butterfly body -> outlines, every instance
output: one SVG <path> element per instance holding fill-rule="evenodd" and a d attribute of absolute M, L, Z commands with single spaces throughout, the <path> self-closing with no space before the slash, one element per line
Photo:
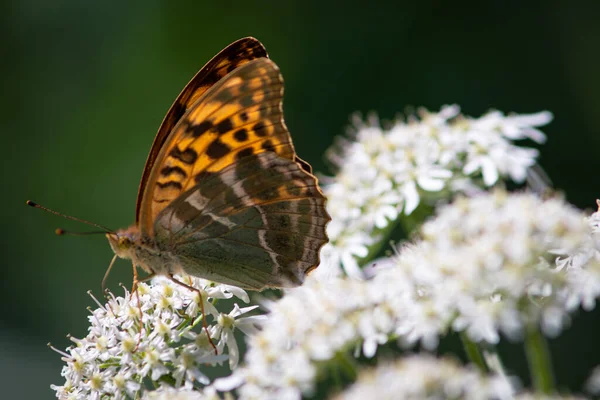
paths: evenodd
<path fill-rule="evenodd" d="M 143 175 L 138 196 L 136 224 L 107 236 L 111 247 L 119 257 L 127 258 L 150 274 L 167 275 L 183 273 L 247 289 L 260 290 L 270 287 L 289 287 L 301 284 L 306 274 L 319 265 L 319 249 L 328 241 L 324 228 L 330 219 L 325 209 L 325 199 L 308 164 L 297 156 L 283 118 L 282 102 L 283 80 L 277 66 L 269 59 L 261 43 L 252 38 L 245 38 L 233 43 L 212 59 L 189 83 L 169 111 L 153 144 Z"/>
<path fill-rule="evenodd" d="M 177 274 L 182 272 L 178 264 L 177 260 L 168 249 L 162 248 L 149 238 L 142 238 L 137 226 L 133 225 L 128 228 L 118 231 L 114 234 L 107 234 L 106 236 L 113 251 L 121 258 L 131 260 L 133 264 L 142 268 L 145 272 L 155 275 L 160 275 Z"/>

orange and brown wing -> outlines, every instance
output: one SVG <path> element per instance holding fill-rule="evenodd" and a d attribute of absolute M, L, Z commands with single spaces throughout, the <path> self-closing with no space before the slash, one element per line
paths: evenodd
<path fill-rule="evenodd" d="M 205 92 L 179 121 L 157 155 L 155 164 L 148 178 L 140 207 L 139 220 L 142 233 L 153 235 L 153 223 L 160 212 L 183 193 L 228 166 L 250 156 L 255 156 L 264 152 L 272 152 L 278 156 L 296 162 L 304 170 L 310 173 L 308 165 L 296 157 L 289 133 L 284 123 L 282 110 L 283 80 L 278 67 L 268 58 L 258 58 L 237 68 Z"/>
<path fill-rule="evenodd" d="M 169 134 L 185 114 L 204 93 L 229 73 L 246 63 L 257 58 L 269 58 L 266 49 L 259 41 L 251 37 L 247 37 L 236 41 L 225 48 L 206 64 L 191 80 L 177 98 L 166 115 L 155 138 L 146 162 L 138 193 L 136 208 L 136 223 L 140 223 L 140 216 L 144 192 L 153 167 L 157 160 L 157 156 L 165 143 L 169 138 Z"/>

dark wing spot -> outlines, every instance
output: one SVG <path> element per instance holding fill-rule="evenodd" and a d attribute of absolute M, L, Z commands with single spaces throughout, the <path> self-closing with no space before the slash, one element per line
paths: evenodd
<path fill-rule="evenodd" d="M 195 182 L 198 183 L 204 180 L 207 180 L 216 175 L 214 172 L 205 171 L 198 173 L 194 178 Z"/>
<path fill-rule="evenodd" d="M 185 163 L 186 164 L 190 165 L 196 162 L 198 156 L 196 152 L 192 148 L 188 148 L 184 151 L 182 151 L 176 146 L 169 152 L 170 156 L 179 160 Z"/>
<path fill-rule="evenodd" d="M 280 198 L 278 187 L 272 187 L 255 194 L 254 197 L 260 200 L 274 200 Z"/>
<path fill-rule="evenodd" d="M 276 152 L 276 151 L 273 144 L 271 140 L 268 140 L 263 143 L 262 144 L 261 146 L 265 151 Z"/>
<path fill-rule="evenodd" d="M 294 246 L 294 242 L 291 235 L 279 232 L 274 233 L 274 241 L 279 247 L 284 249 L 289 248 Z"/>
<path fill-rule="evenodd" d="M 273 217 L 274 222 L 273 227 L 277 229 L 287 229 L 292 227 L 292 221 L 290 216 L 285 214 L 281 214 L 279 215 L 275 215 L 274 219 Z"/>
<path fill-rule="evenodd" d="M 172 187 L 181 190 L 182 188 L 182 186 L 180 182 L 172 181 L 168 181 L 164 183 L 158 182 L 155 184 L 161 188 L 163 188 Z"/>
<path fill-rule="evenodd" d="M 211 143 L 208 147 L 206 151 L 206 153 L 210 158 L 214 159 L 218 159 L 223 157 L 229 153 L 231 149 L 225 144 L 219 140 L 215 140 L 215 141 Z"/>
<path fill-rule="evenodd" d="M 267 135 L 267 130 L 266 132 L 265 126 L 263 122 L 259 121 L 253 127 L 253 129 L 258 137 L 263 137 Z"/>
<path fill-rule="evenodd" d="M 206 120 L 197 125 L 192 125 L 190 126 L 191 130 L 191 136 L 197 138 L 209 130 L 213 127 L 213 125 L 211 121 Z"/>
<path fill-rule="evenodd" d="M 167 114 L 168 121 L 168 125 L 174 125 L 176 121 L 180 120 L 181 118 L 185 113 L 187 109 L 184 98 L 179 100 L 182 102 L 177 102 L 173 104 L 171 111 Z"/>
<path fill-rule="evenodd" d="M 249 91 L 250 91 L 248 84 L 248 81 L 244 80 L 239 86 L 239 93 L 245 93 Z"/>
<path fill-rule="evenodd" d="M 215 94 L 215 100 L 222 103 L 227 103 L 233 98 L 233 94 L 231 89 L 229 88 L 224 88 L 226 89 L 222 89 Z"/>
<path fill-rule="evenodd" d="M 236 157 L 238 160 L 252 155 L 253 154 L 253 150 L 250 146 L 250 148 L 246 148 L 239 151 L 236 155 Z"/>
<path fill-rule="evenodd" d="M 170 167 L 171 166 L 167 166 L 160 170 L 161 175 L 166 176 L 168 176 L 172 174 L 177 174 L 183 177 L 183 178 L 188 177 L 186 173 L 183 169 L 178 166 Z"/>
<path fill-rule="evenodd" d="M 298 186 L 290 185 L 286 187 L 286 189 L 287 193 L 292 196 L 297 197 L 301 196 L 303 191 L 303 188 Z"/>
<path fill-rule="evenodd" d="M 227 118 L 222 121 L 216 125 L 216 129 L 217 133 L 222 134 L 223 134 L 232 130 L 233 126 L 232 122 L 230 118 Z"/>
<path fill-rule="evenodd" d="M 245 108 L 249 107 L 255 104 L 255 102 L 251 95 L 240 97 L 238 101 L 241 107 Z"/>
<path fill-rule="evenodd" d="M 246 122 L 248 119 L 248 114 L 245 112 L 241 112 L 240 115 L 240 119 L 244 122 Z"/>
<path fill-rule="evenodd" d="M 248 140 L 248 134 L 246 129 L 242 128 L 235 132 L 234 135 L 235 140 L 239 142 L 243 142 L 247 140 Z"/>
<path fill-rule="evenodd" d="M 200 210 L 195 207 L 189 203 L 185 201 L 179 203 L 176 207 L 175 212 L 175 216 L 181 221 L 189 221 L 193 220 L 200 214 Z"/>

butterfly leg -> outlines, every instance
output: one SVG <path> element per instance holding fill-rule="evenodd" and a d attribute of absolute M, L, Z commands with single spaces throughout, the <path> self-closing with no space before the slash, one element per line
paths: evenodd
<path fill-rule="evenodd" d="M 218 354 L 218 351 L 211 338 L 209 333 L 207 324 L 206 319 L 206 315 L 204 307 L 202 295 L 200 291 L 196 288 L 192 286 L 182 282 L 174 278 L 173 274 L 169 274 L 168 276 L 171 281 L 192 291 L 198 293 L 200 300 L 200 308 L 202 313 L 202 317 L 203 327 L 207 335 L 209 343 L 213 348 L 216 354 Z"/>
<path fill-rule="evenodd" d="M 133 352 L 137 351 L 141 342 L 142 333 L 143 327 L 143 313 L 141 307 L 141 302 L 139 296 L 138 289 L 138 285 L 143 282 L 147 281 L 153 278 L 156 275 L 153 273 L 148 275 L 141 279 L 138 278 L 138 274 L 136 265 L 132 263 L 133 269 L 133 284 L 131 294 L 130 296 L 133 297 L 134 291 L 136 296 L 138 304 L 138 307 L 140 315 L 140 330 L 137 343 L 135 348 Z"/>

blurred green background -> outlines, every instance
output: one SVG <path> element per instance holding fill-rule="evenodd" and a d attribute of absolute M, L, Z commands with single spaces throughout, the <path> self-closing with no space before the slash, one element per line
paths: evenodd
<path fill-rule="evenodd" d="M 523 113 L 552 110 L 556 120 L 544 129 L 550 140 L 542 148 L 541 163 L 557 187 L 578 207 L 592 209 L 600 192 L 600 2 L 526 1 L 338 1 L 245 2 L 241 1 L 107 2 L 17 0 L 1 3 L 2 142 L 2 279 L 0 329 L 0 376 L 3 398 L 51 399 L 50 383 L 62 384 L 60 357 L 45 347 L 48 340 L 61 349 L 70 343 L 64 335 L 85 336 L 89 288 L 99 295 L 101 279 L 112 255 L 104 237 L 57 237 L 52 232 L 57 226 L 85 231 L 86 227 L 24 206 L 27 198 L 52 208 L 117 229 L 133 222 L 138 183 L 153 137 L 167 109 L 186 83 L 204 63 L 229 43 L 246 35 L 261 39 L 286 79 L 285 115 L 299 154 L 319 171 L 326 171 L 323 154 L 335 135 L 343 133 L 351 112 L 375 110 L 384 118 L 390 118 L 410 105 L 438 109 L 442 104 L 458 103 L 466 114 L 477 116 L 492 108 Z M 598 337 L 600 312 L 579 313 L 572 329 L 551 342 L 559 386 L 578 390 L 593 365 L 600 363 Z M 119 282 L 131 283 L 131 267 L 120 260 L 108 284 L 117 291 Z M 519 346 L 509 346 L 508 370 L 522 375 L 525 370 Z"/>

